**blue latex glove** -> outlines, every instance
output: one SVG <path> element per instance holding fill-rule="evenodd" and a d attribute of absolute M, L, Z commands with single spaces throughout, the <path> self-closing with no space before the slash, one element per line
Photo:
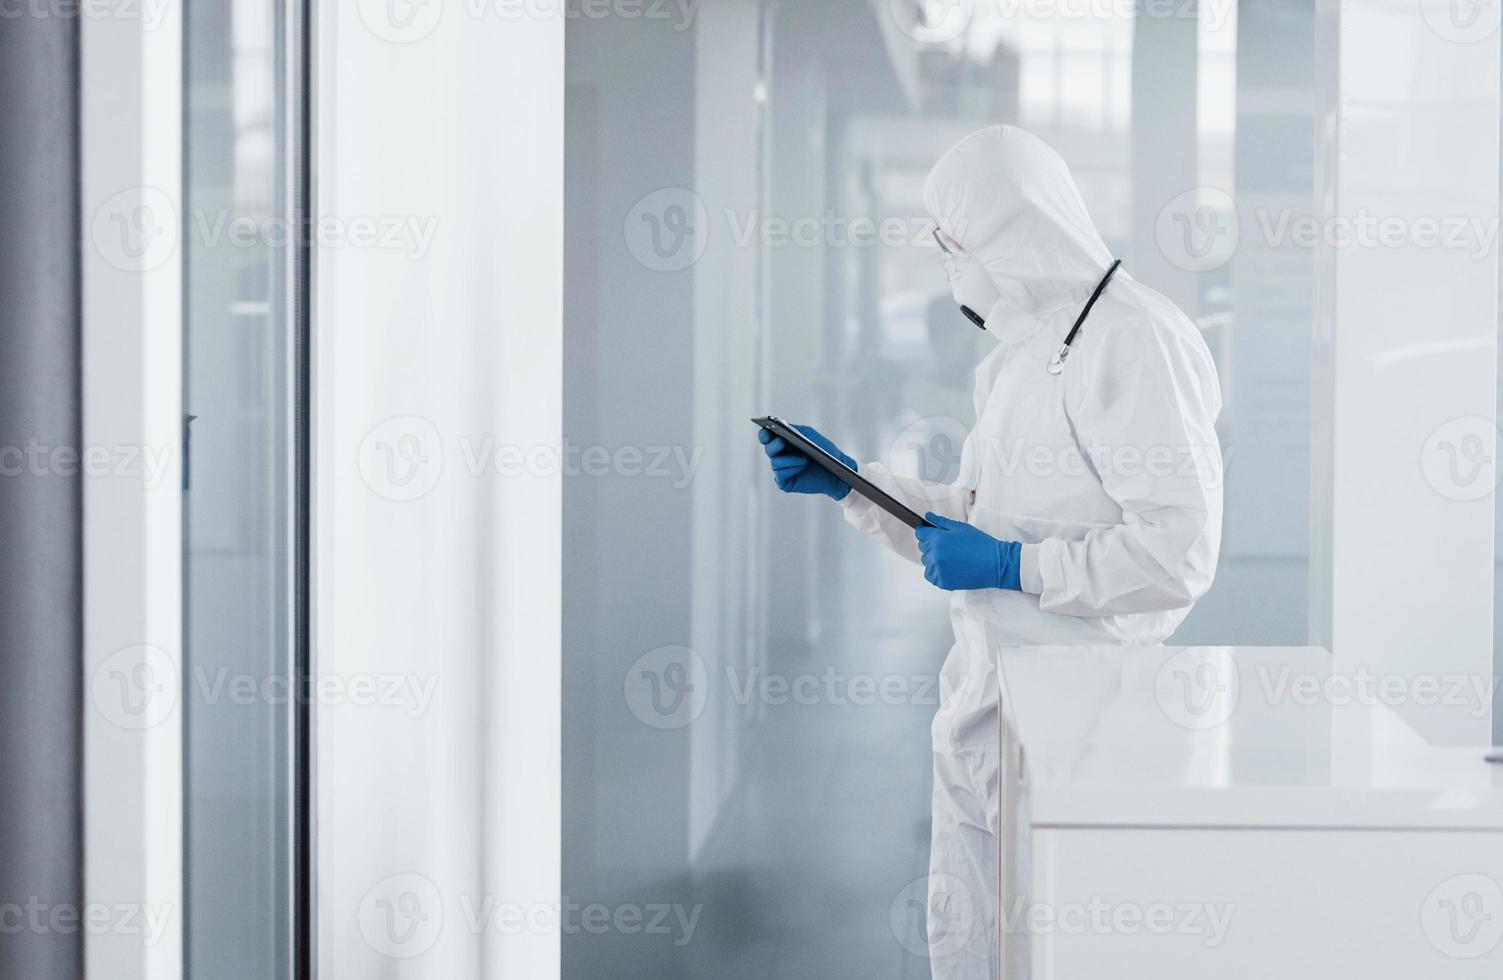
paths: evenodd
<path fill-rule="evenodd" d="M 999 541 L 970 524 L 927 513 L 925 518 L 936 526 L 915 529 L 927 581 L 941 589 L 951 591 L 997 588 L 1021 591 L 1020 572 L 1021 543 Z"/>
<path fill-rule="evenodd" d="M 777 485 L 784 492 L 809 494 L 822 493 L 837 501 L 842 500 L 850 491 L 850 487 L 820 467 L 812 463 L 807 456 L 792 447 L 782 438 L 764 429 L 759 429 L 759 439 L 768 455 Z M 857 468 L 855 461 L 840 451 L 837 446 L 811 426 L 796 425 L 792 426 L 814 443 L 853 469 Z"/>

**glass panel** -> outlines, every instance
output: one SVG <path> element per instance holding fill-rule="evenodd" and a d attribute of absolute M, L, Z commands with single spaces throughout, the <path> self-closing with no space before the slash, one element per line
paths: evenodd
<path fill-rule="evenodd" d="M 1217 358 L 1225 404 L 1219 427 L 1226 460 L 1225 521 L 1217 582 L 1176 634 L 1176 642 L 1298 645 L 1308 639 L 1311 393 L 1314 251 L 1303 240 L 1279 231 L 1291 221 L 1305 226 L 1314 220 L 1314 13 L 1292 7 L 1246 3 L 1205 5 L 1198 38 L 1198 187 L 1195 200 L 1166 208 L 1198 237 L 1171 242 L 1168 250 L 1196 273 L 1196 305 L 1190 308 Z"/>
<path fill-rule="evenodd" d="M 285 71 L 279 5 L 273 0 L 235 0 L 186 8 L 186 242 L 185 399 L 189 448 L 185 485 L 185 824 L 186 976 L 221 980 L 276 980 L 290 976 L 291 744 L 291 482 L 294 474 L 285 268 L 289 225 L 282 187 L 286 156 L 280 98 Z"/>

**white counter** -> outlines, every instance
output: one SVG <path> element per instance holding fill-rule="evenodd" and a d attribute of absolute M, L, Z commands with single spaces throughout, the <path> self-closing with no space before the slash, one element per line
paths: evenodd
<path fill-rule="evenodd" d="M 1503 767 L 1486 763 L 1487 747 L 1437 748 L 1424 743 L 1389 707 L 1406 699 L 1430 699 L 1462 711 L 1482 711 L 1491 700 L 1486 678 L 1381 678 L 1314 648 L 1010 648 L 1000 652 L 1003 974 L 1010 977 L 1259 977 L 1503 977 Z"/>

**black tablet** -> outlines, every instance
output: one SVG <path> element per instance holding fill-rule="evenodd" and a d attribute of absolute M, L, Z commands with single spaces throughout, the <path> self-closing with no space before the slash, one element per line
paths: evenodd
<path fill-rule="evenodd" d="M 752 418 L 756 425 L 784 439 L 787 443 L 848 486 L 912 528 L 935 527 L 930 522 L 895 499 L 835 457 L 814 443 L 791 425 L 776 417 Z"/>

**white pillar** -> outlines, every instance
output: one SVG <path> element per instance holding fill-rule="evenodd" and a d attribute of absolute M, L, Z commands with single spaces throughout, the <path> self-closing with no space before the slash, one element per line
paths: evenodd
<path fill-rule="evenodd" d="M 1312 640 L 1331 647 L 1345 668 L 1399 677 L 1404 685 L 1399 712 L 1427 738 L 1448 743 L 1488 741 L 1490 724 L 1481 704 L 1442 704 L 1449 682 L 1492 677 L 1493 540 L 1496 435 L 1499 52 L 1497 0 L 1472 7 L 1442 1 L 1322 0 L 1317 17 L 1317 272 L 1313 398 L 1311 612 Z"/>
<path fill-rule="evenodd" d="M 313 670 L 322 680 L 402 679 L 415 698 L 322 700 L 314 704 L 318 969 L 325 977 L 557 978 L 560 970 L 560 936 L 547 928 L 512 933 L 495 927 L 503 905 L 542 915 L 560 894 L 560 609 L 564 20 L 557 8 L 510 14 L 489 4 L 362 2 L 318 6 L 314 123 L 314 213 L 335 227 L 387 229 L 389 247 L 321 239 L 315 255 L 313 324 Z"/>
<path fill-rule="evenodd" d="M 162 462 L 160 471 L 140 465 L 116 467 L 84 480 L 84 722 L 85 894 L 88 906 L 138 910 L 154 922 L 149 932 L 89 929 L 85 947 L 86 974 L 96 980 L 175 980 L 183 975 L 181 624 L 182 620 L 181 400 L 183 251 L 179 246 L 182 172 L 182 5 L 171 2 L 142 17 L 83 17 L 81 23 L 81 252 L 83 328 L 83 446 Z"/>

